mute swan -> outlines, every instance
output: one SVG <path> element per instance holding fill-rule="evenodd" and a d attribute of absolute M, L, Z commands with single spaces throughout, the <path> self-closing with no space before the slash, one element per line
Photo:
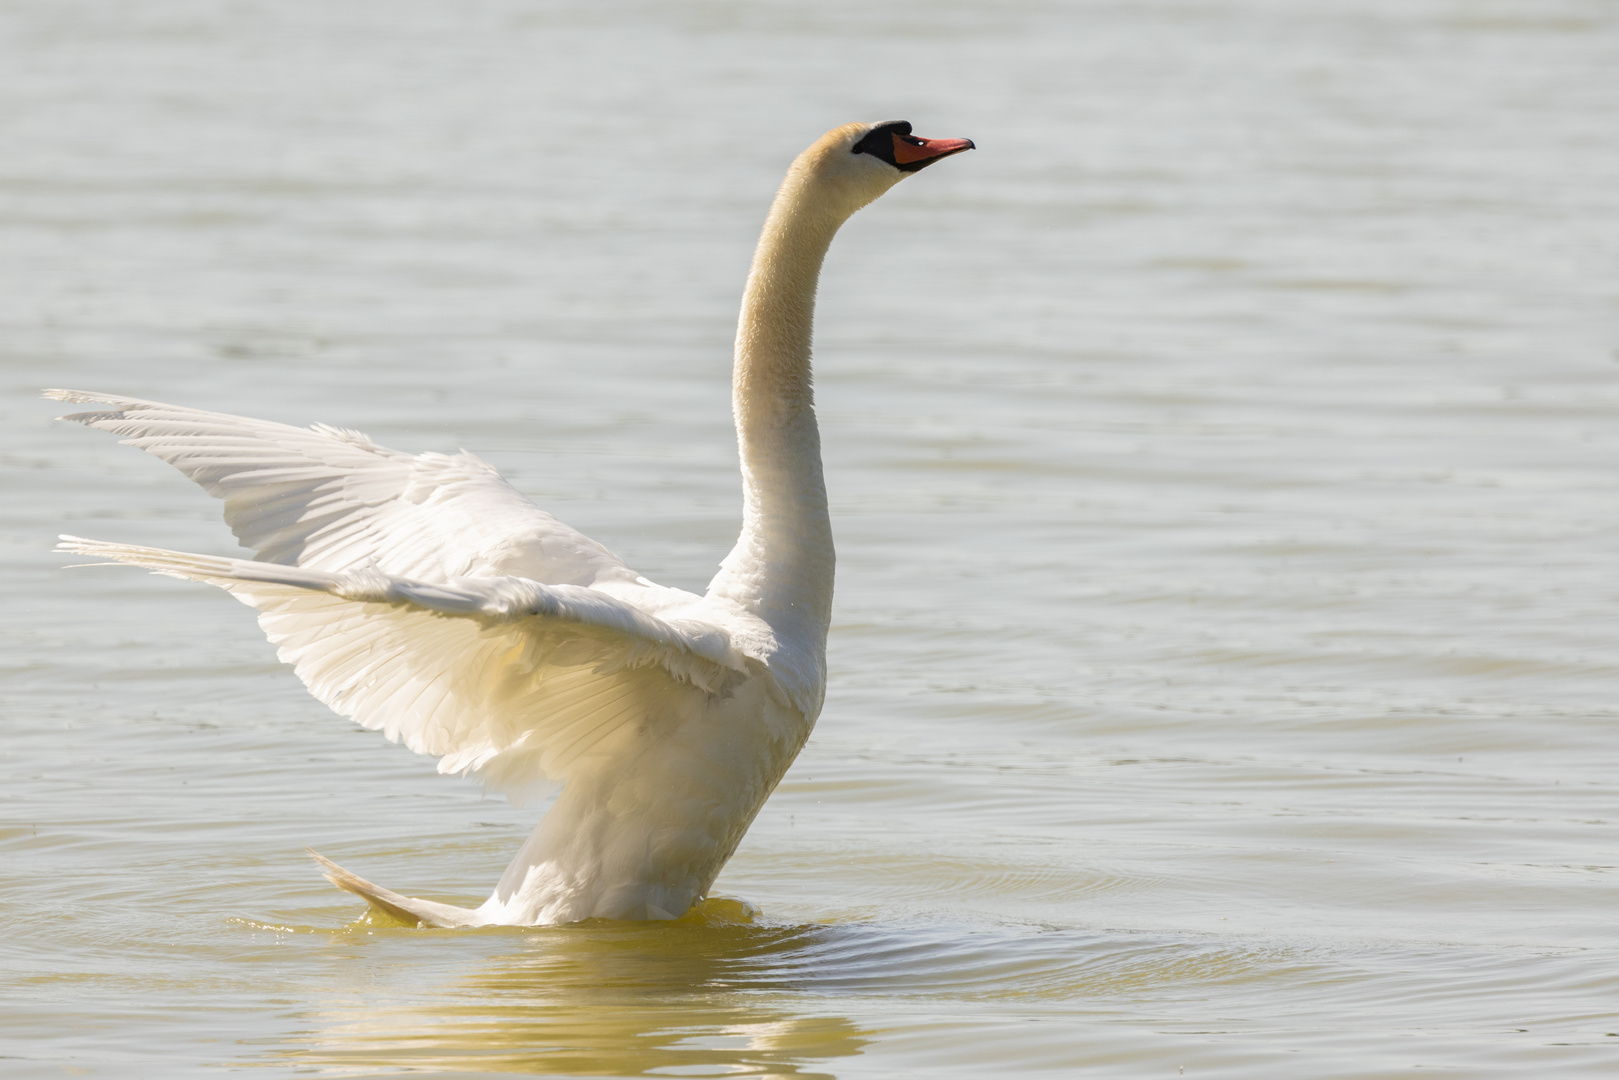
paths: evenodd
<path fill-rule="evenodd" d="M 257 561 L 211 557 L 63 536 L 59 548 L 219 586 L 258 611 L 260 626 L 315 696 L 336 711 L 438 760 L 440 773 L 477 774 L 488 786 L 511 794 L 538 782 L 562 782 L 562 791 L 481 907 L 469 909 L 403 896 L 363 880 L 316 854 L 331 881 L 400 919 L 432 926 L 543 925 L 587 919 L 671 919 L 702 898 L 804 743 L 822 707 L 834 559 L 811 384 L 811 332 L 818 274 L 832 238 L 843 222 L 911 172 L 975 146 L 966 139 L 921 139 L 901 122 L 846 124 L 827 133 L 793 162 L 770 210 L 748 277 L 735 346 L 732 394 L 745 500 L 741 537 L 702 596 L 653 584 L 601 545 L 541 511 L 471 453 L 408 455 L 382 447 L 358 432 L 321 425 L 303 428 L 103 394 L 51 389 L 47 397 L 109 407 L 65 417 L 110 432 L 170 463 L 224 502 L 224 518 Z"/>

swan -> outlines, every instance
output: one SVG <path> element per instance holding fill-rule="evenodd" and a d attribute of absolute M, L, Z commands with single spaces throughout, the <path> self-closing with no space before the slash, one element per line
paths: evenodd
<path fill-rule="evenodd" d="M 213 557 L 64 536 L 58 549 L 215 585 L 257 610 L 260 627 L 316 698 L 333 710 L 439 761 L 441 773 L 473 775 L 509 796 L 560 783 L 560 794 L 506 869 L 488 900 L 474 910 L 411 897 L 374 885 L 312 851 L 331 882 L 408 924 L 442 927 L 561 924 L 588 919 L 677 919 L 702 898 L 806 740 L 823 705 L 835 560 L 811 385 L 811 336 L 818 275 L 833 236 L 847 219 L 911 173 L 975 146 L 971 140 L 918 138 L 907 121 L 845 124 L 824 135 L 794 160 L 769 212 L 747 279 L 733 357 L 733 411 L 739 444 L 744 508 L 741 536 L 702 596 L 652 583 L 599 544 L 542 511 L 472 453 L 410 455 L 383 447 L 355 431 L 318 424 L 305 428 L 100 393 L 50 389 L 47 398 L 105 407 L 64 417 L 114 434 L 168 462 L 224 503 L 224 518 L 254 560 Z"/>

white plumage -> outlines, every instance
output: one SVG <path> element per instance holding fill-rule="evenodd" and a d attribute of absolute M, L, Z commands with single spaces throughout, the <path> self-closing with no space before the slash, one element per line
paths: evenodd
<path fill-rule="evenodd" d="M 337 712 L 510 795 L 559 783 L 565 788 L 482 906 L 473 910 L 409 898 L 373 885 L 322 859 L 332 881 L 402 918 L 442 926 L 678 917 L 702 897 L 806 739 L 821 708 L 834 563 L 810 384 L 810 330 L 818 269 L 837 226 L 912 170 L 971 146 L 968 141 L 914 139 L 907 123 L 848 125 L 830 132 L 796 160 L 771 211 L 750 275 L 738 336 L 733 392 L 745 486 L 743 534 L 704 596 L 654 585 L 602 546 L 539 509 L 471 453 L 404 455 L 351 431 L 320 425 L 303 428 L 104 394 L 54 389 L 47 396 L 106 407 L 67 418 L 106 430 L 170 463 L 224 502 L 225 519 L 255 560 L 217 558 L 63 536 L 62 549 L 217 585 L 258 611 L 259 625 L 315 696 Z"/>

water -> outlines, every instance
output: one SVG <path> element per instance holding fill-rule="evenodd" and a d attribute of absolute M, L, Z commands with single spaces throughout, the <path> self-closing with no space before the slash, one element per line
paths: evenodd
<path fill-rule="evenodd" d="M 1619 187 L 1619 10 L 1601 0 L 1101 3 L 104 3 L 57 0 L 0 7 L 0 360 L 4 366 L 4 724 L 0 750 L 0 1069 L 7 1077 L 251 1075 L 1096 1076 L 1609 1076 L 1619 1064 L 1615 741 Z M 759 920 L 440 933 L 373 926 L 301 853 L 305 843 L 396 889 L 464 904 L 485 894 L 534 818 L 325 713 L 276 662 L 244 609 L 216 591 L 114 569 L 58 571 L 57 531 L 231 555 L 215 503 L 159 462 L 53 417 L 39 387 L 83 386 L 296 422 L 339 422 L 406 450 L 476 449 L 543 504 L 661 582 L 700 589 L 734 536 L 740 512 L 726 389 L 731 323 L 755 232 L 786 161 L 835 122 L 895 117 L 982 148 L 909 181 L 845 229 L 824 275 L 818 387 L 840 559 L 828 705 L 813 740 L 717 885 L 763 910 Z"/>

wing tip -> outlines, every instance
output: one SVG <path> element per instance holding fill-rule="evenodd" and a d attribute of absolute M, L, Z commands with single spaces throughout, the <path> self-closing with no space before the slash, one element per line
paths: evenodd
<path fill-rule="evenodd" d="M 373 907 L 401 922 L 419 927 L 449 928 L 481 925 L 475 913 L 470 910 L 404 896 L 361 878 L 310 848 L 304 849 L 322 868 L 324 877 L 338 888 L 360 897 Z"/>
<path fill-rule="evenodd" d="M 124 546 L 110 542 L 91 539 L 68 534 L 59 534 L 57 538 L 58 542 L 52 549 L 52 553 L 59 554 L 89 555 L 101 558 L 112 558 L 111 550 Z M 104 563 L 80 564 L 81 565 L 107 565 Z"/>
<path fill-rule="evenodd" d="M 132 410 L 164 407 L 159 403 L 112 394 L 63 388 L 50 388 L 42 391 L 42 398 L 76 404 L 89 404 L 107 406 L 106 410 L 67 414 L 56 419 L 90 425 L 119 416 Z"/>
<path fill-rule="evenodd" d="M 76 555 L 87 555 L 110 561 L 67 564 L 63 569 L 98 567 L 117 565 L 116 557 L 105 550 L 119 546 L 106 541 L 100 541 L 67 534 L 59 534 L 57 544 L 51 549 L 53 554 Z"/>
<path fill-rule="evenodd" d="M 397 904 L 389 902 L 392 895 L 389 890 L 384 889 L 346 870 L 338 864 L 306 846 L 305 851 L 321 866 L 323 877 L 339 889 L 361 897 L 374 906 L 400 921 L 419 923 L 418 917 Z"/>
<path fill-rule="evenodd" d="M 55 553 L 89 555 L 104 559 L 127 561 L 134 559 L 158 557 L 195 557 L 158 549 L 80 537 L 69 534 L 59 534 L 57 545 L 51 550 Z"/>

